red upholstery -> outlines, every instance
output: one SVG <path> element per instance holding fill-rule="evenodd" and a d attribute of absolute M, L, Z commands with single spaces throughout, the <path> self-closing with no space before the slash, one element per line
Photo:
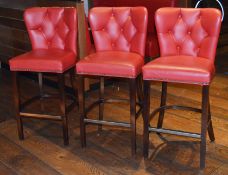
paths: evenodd
<path fill-rule="evenodd" d="M 149 21 L 147 30 L 146 49 L 145 55 L 148 57 L 155 57 L 159 55 L 159 48 L 157 38 L 156 29 L 155 31 L 154 15 L 156 10 L 162 7 L 172 7 L 177 6 L 177 4 L 178 0 L 92 0 L 92 5 L 95 7 L 103 7 L 101 6 L 114 7 L 129 6 L 133 7 L 138 6 L 143 6 L 147 8 L 148 12 L 148 21 Z"/>
<path fill-rule="evenodd" d="M 212 79 L 215 71 L 213 62 L 207 59 L 199 57 L 187 56 L 182 56 L 184 55 L 180 56 L 161 57 L 147 64 L 143 69 L 143 74 L 144 80 L 151 80 L 151 79 L 160 81 L 177 82 L 200 84 L 208 84 Z"/>
<path fill-rule="evenodd" d="M 119 8 L 94 8 L 90 10 L 89 20 L 95 44 L 96 52 L 102 51 L 106 51 L 115 50 L 121 51 L 134 52 L 144 56 L 145 48 L 146 29 L 147 25 L 147 13 L 146 9 L 141 7 L 137 8 L 133 8 L 123 7 Z"/>
<path fill-rule="evenodd" d="M 146 32 L 147 24 L 147 10 L 143 7 L 118 7 L 114 8 L 106 7 L 98 7 L 90 10 L 89 16 L 89 20 L 95 44 L 96 52 L 95 54 L 90 55 L 83 60 L 79 61 L 76 66 L 77 73 L 79 74 L 100 75 L 104 75 L 116 77 L 123 77 L 134 78 L 141 72 L 141 68 L 144 62 L 143 60 L 145 49 Z"/>
<path fill-rule="evenodd" d="M 77 73 L 82 74 L 94 75 L 107 76 L 123 77 L 134 78 L 140 73 L 141 73 L 141 69 L 144 64 L 144 60 L 143 57 L 138 54 L 119 51 L 108 51 L 104 52 L 98 52 L 90 55 L 86 57 L 86 58 L 82 60 L 76 65 L 77 69 Z"/>
<path fill-rule="evenodd" d="M 146 80 L 158 80 L 172 82 L 181 82 L 206 85 L 210 83 L 214 73 L 214 60 L 216 52 L 217 43 L 219 35 L 221 22 L 221 14 L 219 10 L 213 9 L 201 9 L 161 8 L 156 13 L 155 18 L 159 42 L 160 48 L 160 53 L 161 57 L 144 66 L 143 71 L 143 78 Z"/>
<path fill-rule="evenodd" d="M 61 73 L 67 69 L 74 66 L 76 60 L 77 50 L 76 52 L 77 29 L 77 25 L 76 9 L 72 8 L 44 7 L 45 8 L 35 7 L 26 10 L 24 14 L 24 18 L 31 42 L 33 51 L 16 57 L 10 60 L 10 69 L 13 71 L 28 71 L 51 72 L 56 72 Z"/>
<path fill-rule="evenodd" d="M 160 47 L 161 51 L 161 56 L 182 55 L 198 56 L 210 59 L 213 61 L 215 57 L 218 38 L 220 30 L 220 25 L 221 23 L 220 16 L 221 18 L 220 11 L 215 9 L 191 9 L 169 8 L 165 8 L 157 11 L 155 18 Z"/>
<path fill-rule="evenodd" d="M 10 60 L 10 69 L 14 71 L 23 71 L 42 72 L 49 72 L 62 73 L 75 65 L 75 55 L 73 52 L 60 50 L 61 49 L 37 49 L 35 50 L 34 50 L 18 56 Z"/>

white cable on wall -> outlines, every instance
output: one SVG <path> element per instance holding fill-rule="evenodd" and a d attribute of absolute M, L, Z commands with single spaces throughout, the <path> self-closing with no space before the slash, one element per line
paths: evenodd
<path fill-rule="evenodd" d="M 222 22 L 224 18 L 224 8 L 222 4 L 219 0 L 216 0 L 216 1 L 219 5 L 221 9 L 222 13 Z M 203 0 L 198 0 L 198 1 L 195 6 L 195 8 L 198 8 L 200 4 Z"/>

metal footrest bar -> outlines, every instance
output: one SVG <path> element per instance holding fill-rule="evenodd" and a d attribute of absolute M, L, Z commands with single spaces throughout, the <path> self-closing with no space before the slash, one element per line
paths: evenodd
<path fill-rule="evenodd" d="M 60 98 L 60 94 L 42 94 L 44 95 L 40 96 L 41 99 L 45 98 L 43 99 L 47 98 L 51 99 L 52 98 Z M 66 94 L 66 98 L 67 97 L 72 100 L 75 101 L 76 101 L 76 98 L 72 95 L 70 94 Z"/>
<path fill-rule="evenodd" d="M 152 132 L 162 133 L 176 135 L 189 137 L 194 138 L 201 139 L 201 135 L 197 133 L 187 132 L 177 130 L 165 129 L 161 128 L 149 127 L 149 131 Z"/>
<path fill-rule="evenodd" d="M 39 98 L 60 98 L 60 94 L 44 94 Z M 67 97 L 72 100 L 76 101 L 76 99 L 73 95 L 69 94 L 66 94 L 66 98 Z"/>
<path fill-rule="evenodd" d="M 85 111 L 86 116 L 89 112 L 91 110 L 95 107 L 101 103 L 112 103 L 125 102 L 129 102 L 129 100 L 127 99 L 100 99 L 102 100 L 98 100 L 89 105 Z M 142 111 L 142 109 L 141 109 L 137 112 L 136 116 L 137 119 L 138 116 L 137 115 L 140 115 Z M 142 108 L 140 103 L 136 103 L 136 105 L 140 106 Z"/>
<path fill-rule="evenodd" d="M 203 111 L 200 109 L 186 106 L 174 105 L 167 105 L 165 106 L 164 106 L 157 108 L 150 114 L 149 121 L 152 119 L 153 119 L 153 118 L 159 111 L 164 110 L 171 109 L 180 110 L 184 110 L 197 112 L 201 113 Z"/>
<path fill-rule="evenodd" d="M 23 103 L 20 105 L 21 110 L 22 110 L 27 106 L 34 102 L 35 101 L 42 99 L 49 98 L 47 99 L 56 98 L 60 98 L 60 95 L 58 94 L 43 94 L 42 96 L 38 95 L 35 96 L 27 100 Z M 68 94 L 65 95 L 71 99 L 71 100 L 76 101 L 76 100 L 72 95 Z"/>
<path fill-rule="evenodd" d="M 103 102 L 106 103 L 116 103 L 120 102 L 124 103 L 128 103 L 131 101 L 128 99 L 117 98 L 113 99 L 104 99 Z M 136 102 L 136 105 L 141 106 L 142 106 L 142 104 L 138 102 Z"/>
<path fill-rule="evenodd" d="M 59 121 L 62 120 L 62 116 L 52 115 L 41 114 L 29 113 L 21 112 L 19 113 L 21 117 L 28 118 L 32 118 L 43 119 L 47 119 Z"/>
<path fill-rule="evenodd" d="M 128 103 L 129 101 L 129 99 L 116 98 L 114 99 L 104 99 L 104 103 L 115 103 L 122 102 L 125 103 L 123 102 Z"/>
<path fill-rule="evenodd" d="M 60 95 L 58 94 L 44 94 L 39 98 L 43 99 L 48 98 L 60 98 Z"/>
<path fill-rule="evenodd" d="M 85 122 L 89 124 L 99 124 L 113 126 L 125 127 L 129 128 L 132 126 L 128 123 L 122 122 L 118 122 L 108 121 L 102 120 L 88 119 L 84 119 L 84 123 Z"/>

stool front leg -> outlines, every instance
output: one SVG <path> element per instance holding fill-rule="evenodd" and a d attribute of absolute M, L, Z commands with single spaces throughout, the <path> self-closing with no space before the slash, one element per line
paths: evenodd
<path fill-rule="evenodd" d="M 167 93 L 167 82 L 162 82 L 162 87 L 161 100 L 160 107 L 164 106 L 166 105 Z M 159 112 L 159 116 L 158 121 L 157 128 L 162 128 L 163 122 L 165 111 L 164 109 Z"/>
<path fill-rule="evenodd" d="M 131 134 L 131 148 L 132 156 L 135 156 L 136 152 L 136 79 L 130 79 L 129 82 L 129 87 L 130 103 L 130 118 Z"/>
<path fill-rule="evenodd" d="M 84 147 L 86 146 L 86 131 L 84 119 L 85 119 L 85 102 L 84 85 L 84 77 L 80 75 L 78 77 L 78 89 L 79 103 L 79 107 L 80 123 L 80 132 L 81 146 Z"/>
<path fill-rule="evenodd" d="M 75 99 L 78 95 L 77 90 L 77 87 L 75 83 L 75 71 L 74 70 L 75 68 L 74 67 L 69 71 L 70 77 L 70 82 L 73 89 L 75 93 Z"/>
<path fill-rule="evenodd" d="M 44 114 L 44 110 L 43 97 L 44 93 L 43 88 L 43 75 L 40 71 L 38 74 L 39 91 L 40 93 L 40 102 L 41 110 Z"/>
<path fill-rule="evenodd" d="M 66 114 L 66 106 L 65 89 L 65 78 L 64 74 L 59 74 L 58 77 L 59 81 L 59 85 L 60 99 L 60 108 L 62 115 L 63 135 L 64 141 L 64 145 L 69 145 L 68 127 L 68 118 Z"/>
<path fill-rule="evenodd" d="M 144 98 L 143 95 L 143 86 L 142 88 L 143 84 L 142 75 L 139 75 L 137 79 L 137 96 L 139 104 L 142 105 L 143 99 Z"/>
<path fill-rule="evenodd" d="M 208 114 L 208 106 L 209 108 L 208 104 L 210 103 L 208 103 L 209 97 L 209 86 L 203 86 L 202 89 L 202 108 L 201 125 L 201 136 L 200 153 L 200 168 L 203 169 L 205 168 L 205 164 L 206 150 L 206 134 L 207 130 Z"/>
<path fill-rule="evenodd" d="M 23 128 L 23 124 L 22 119 L 20 115 L 20 97 L 19 88 L 18 73 L 15 71 L 13 71 L 11 75 L 12 75 L 13 91 L 14 95 L 15 111 L 17 123 L 18 135 L 20 140 L 23 140 L 24 138 Z"/>
<path fill-rule="evenodd" d="M 99 107 L 99 120 L 103 120 L 104 110 L 104 77 L 102 77 L 100 78 L 100 82 L 99 97 L 99 102 L 100 100 Z M 102 130 L 102 125 L 100 125 L 102 124 L 98 125 L 98 132 L 101 132 Z"/>
<path fill-rule="evenodd" d="M 143 138 L 143 152 L 144 158 L 148 158 L 149 144 L 149 123 L 150 107 L 150 82 L 148 81 L 144 81 L 144 92 L 143 109 L 143 119 L 144 123 Z"/>

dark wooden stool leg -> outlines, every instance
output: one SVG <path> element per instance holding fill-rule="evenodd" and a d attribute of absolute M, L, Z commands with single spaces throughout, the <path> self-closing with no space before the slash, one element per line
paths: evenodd
<path fill-rule="evenodd" d="M 100 79 L 100 83 L 99 98 L 100 102 L 99 107 L 99 120 L 103 120 L 104 106 L 104 77 L 101 77 Z M 101 132 L 102 130 L 102 125 L 98 125 L 98 132 Z"/>
<path fill-rule="evenodd" d="M 210 99 L 208 102 L 208 133 L 209 137 L 212 142 L 216 140 L 215 139 L 213 128 L 211 117 L 210 104 Z"/>
<path fill-rule="evenodd" d="M 131 132 L 131 144 L 132 156 L 135 156 L 136 152 L 136 79 L 130 79 L 129 82 L 129 87 L 130 103 L 130 116 Z"/>
<path fill-rule="evenodd" d="M 200 153 L 200 167 L 201 169 L 205 168 L 206 149 L 206 134 L 207 130 L 208 114 L 208 109 L 209 105 L 208 107 L 209 102 L 208 104 L 209 96 L 209 86 L 203 86 L 202 93 L 202 109 L 201 126 L 201 136 Z"/>
<path fill-rule="evenodd" d="M 40 101 L 41 111 L 44 112 L 43 96 L 44 93 L 43 92 L 43 74 L 42 73 L 38 73 L 38 79 L 39 85 L 40 97 Z"/>
<path fill-rule="evenodd" d="M 68 119 L 66 113 L 66 107 L 65 90 L 65 78 L 64 74 L 59 74 L 58 77 L 59 81 L 59 85 L 60 97 L 61 98 L 60 101 L 60 107 L 62 115 L 62 119 L 63 131 L 64 145 L 68 145 L 69 144 L 68 127 Z"/>
<path fill-rule="evenodd" d="M 77 88 L 75 84 L 75 73 L 74 68 L 72 68 L 69 73 L 70 73 L 70 82 L 72 87 L 75 92 L 75 99 L 77 96 Z"/>
<path fill-rule="evenodd" d="M 12 74 L 12 79 L 13 87 L 14 95 L 15 111 L 17 123 L 18 133 L 19 139 L 22 140 L 24 139 L 23 126 L 22 117 L 21 119 L 20 112 L 20 97 L 19 88 L 18 73 L 13 71 Z"/>
<path fill-rule="evenodd" d="M 141 105 L 143 101 L 144 96 L 143 98 L 143 89 L 142 91 L 143 87 L 143 84 L 142 75 L 139 75 L 137 79 L 137 93 L 138 101 Z"/>
<path fill-rule="evenodd" d="M 79 102 L 79 106 L 80 122 L 80 134 L 81 142 L 81 146 L 84 147 L 86 146 L 86 131 L 84 119 L 85 117 L 85 102 L 84 85 L 84 77 L 82 76 L 78 76 L 78 90 Z"/>
<path fill-rule="evenodd" d="M 160 107 L 164 106 L 166 105 L 167 91 L 167 82 L 162 82 L 162 89 L 161 100 Z M 165 110 L 161 110 L 159 113 L 158 124 L 157 123 L 157 128 L 162 128 L 164 116 Z"/>
<path fill-rule="evenodd" d="M 144 158 L 148 158 L 149 144 L 149 123 L 150 107 L 150 82 L 148 81 L 144 81 L 144 93 L 143 110 L 143 119 L 144 123 L 143 138 L 143 152 Z"/>

